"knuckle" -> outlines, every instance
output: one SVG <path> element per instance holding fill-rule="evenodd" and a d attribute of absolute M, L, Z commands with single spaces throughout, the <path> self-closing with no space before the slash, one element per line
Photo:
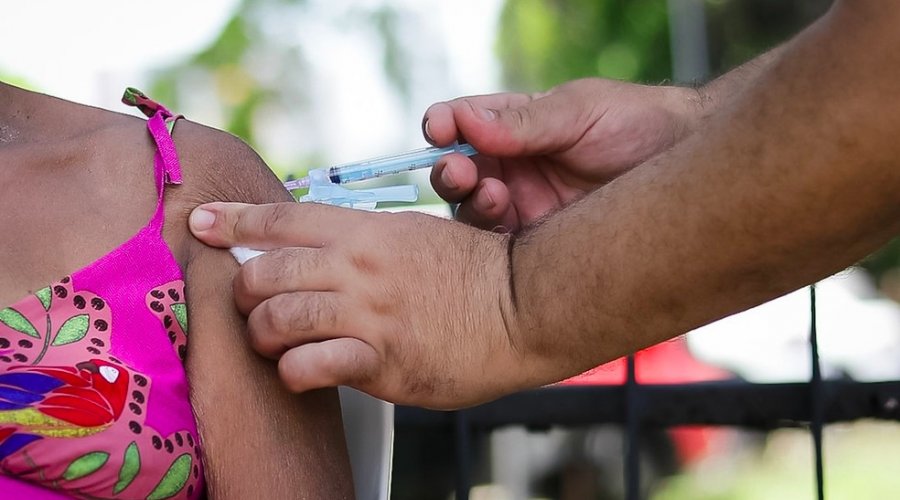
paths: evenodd
<path fill-rule="evenodd" d="M 354 374 L 353 383 L 358 387 L 373 387 L 381 378 L 381 369 L 379 363 L 368 363 L 361 352 L 356 352 L 353 358 L 354 366 L 358 366 L 360 368 Z"/>
<path fill-rule="evenodd" d="M 293 249 L 279 249 L 268 252 L 264 257 L 267 258 L 256 265 L 266 268 L 265 274 L 257 277 L 257 279 L 263 280 L 267 283 L 277 285 L 284 283 L 288 279 L 288 275 L 296 275 L 302 266 L 302 261 Z"/>
<path fill-rule="evenodd" d="M 302 372 L 303 368 L 296 356 L 286 355 L 279 360 L 277 367 L 279 376 L 284 386 L 290 391 L 296 393 L 304 391 Z"/>
<path fill-rule="evenodd" d="M 264 302 L 261 307 L 264 307 L 264 320 L 266 325 L 274 332 L 282 336 L 296 330 L 306 330 L 295 320 L 298 315 L 296 311 L 300 306 L 297 300 L 286 300 L 285 295 L 277 295 Z"/>
<path fill-rule="evenodd" d="M 329 353 L 330 355 L 323 360 L 323 366 L 328 373 L 332 375 L 332 384 L 338 384 L 351 385 L 359 389 L 374 386 L 378 379 L 377 368 L 366 355 L 366 348 L 359 340 L 348 340 L 342 343 Z"/>
<path fill-rule="evenodd" d="M 242 210 L 233 215 L 233 220 L 229 221 L 226 221 L 226 227 L 231 228 L 233 238 L 237 241 L 242 241 L 247 239 L 252 236 L 255 225 L 251 219 L 253 218 L 249 210 Z M 225 217 L 232 217 L 231 214 Z"/>
<path fill-rule="evenodd" d="M 266 355 L 279 355 L 289 343 L 290 331 L 284 329 L 282 320 L 278 317 L 282 314 L 277 307 L 273 307 L 271 299 L 264 302 L 252 311 L 248 319 L 248 331 L 249 341 L 254 350 Z"/>
<path fill-rule="evenodd" d="M 348 258 L 351 265 L 357 273 L 365 275 L 373 276 L 381 274 L 382 266 L 378 259 L 367 253 L 361 252 L 352 252 Z"/>
<path fill-rule="evenodd" d="M 247 324 L 249 341 L 252 348 L 258 352 L 269 355 L 276 353 L 275 342 L 272 341 L 272 331 L 267 327 L 267 323 L 265 319 L 265 305 L 262 305 L 250 313 Z"/>
<path fill-rule="evenodd" d="M 317 367 L 320 371 L 319 375 L 327 385 L 335 382 L 335 375 L 342 367 L 341 354 L 335 351 L 335 346 L 330 346 L 330 348 L 321 349 L 318 355 L 318 360 Z"/>
<path fill-rule="evenodd" d="M 338 321 L 338 311 L 334 304 L 330 301 L 324 299 L 321 295 L 317 295 L 316 300 L 305 309 L 311 329 L 334 331 Z"/>
<path fill-rule="evenodd" d="M 313 293 L 300 293 L 298 294 L 284 294 L 276 296 L 263 303 L 264 307 L 263 318 L 268 328 L 282 337 L 318 331 L 332 331 L 336 326 L 338 319 L 338 311 L 332 302 L 324 298 L 323 294 Z"/>
<path fill-rule="evenodd" d="M 531 116 L 529 108 L 525 107 L 518 108 L 515 108 L 508 110 L 507 115 L 510 122 L 515 129 L 523 129 L 527 128 L 531 120 Z"/>
<path fill-rule="evenodd" d="M 289 218 L 290 212 L 290 208 L 297 204 L 281 203 L 270 205 L 270 208 L 264 212 L 260 225 L 262 228 L 264 234 L 269 234 L 273 233 L 278 229 L 285 219 Z"/>

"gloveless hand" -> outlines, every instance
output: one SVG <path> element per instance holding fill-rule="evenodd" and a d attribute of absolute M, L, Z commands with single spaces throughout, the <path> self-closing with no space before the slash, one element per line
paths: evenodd
<path fill-rule="evenodd" d="M 568 82 L 542 94 L 505 93 L 461 98 L 432 105 L 425 114 L 423 128 L 427 139 L 441 147 L 459 139 L 472 144 L 481 154 L 473 158 L 457 155 L 447 155 L 432 171 L 432 183 L 438 194 L 448 201 L 461 203 L 457 215 L 459 219 L 480 227 L 514 232 L 548 213 L 568 204 L 651 157 L 669 148 L 692 131 L 701 114 L 701 101 L 696 90 L 686 88 L 645 86 L 596 78 Z"/>
<path fill-rule="evenodd" d="M 269 251 L 244 263 L 233 284 L 238 309 L 247 316 L 251 344 L 262 355 L 279 360 L 280 377 L 290 390 L 299 391 L 345 384 L 391 402 L 437 408 L 454 408 L 479 403 L 522 387 L 529 364 L 516 343 L 516 313 L 510 295 L 508 237 L 422 214 L 370 213 L 310 203 L 255 205 L 215 203 L 200 207 L 191 217 L 192 232 L 205 243 L 221 247 L 243 246 Z"/>

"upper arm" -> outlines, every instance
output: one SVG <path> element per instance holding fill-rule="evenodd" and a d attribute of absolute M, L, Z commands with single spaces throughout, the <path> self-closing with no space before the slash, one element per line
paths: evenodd
<path fill-rule="evenodd" d="M 211 201 L 236 201 L 254 203 L 285 201 L 292 198 L 251 148 L 232 136 L 190 123 L 177 125 L 175 136 L 183 169 L 184 185 L 169 192 L 174 193 L 167 205 L 167 233 L 184 265 L 190 317 L 189 347 L 186 360 L 193 405 L 203 441 L 204 457 L 211 495 L 240 498 L 309 496 L 328 498 L 352 497 L 352 489 L 336 390 L 318 391 L 297 395 L 286 390 L 279 381 L 276 364 L 252 352 L 247 341 L 245 319 L 236 311 L 232 294 L 232 280 L 239 267 L 227 251 L 208 247 L 195 240 L 187 229 L 187 216 L 195 205 Z"/>

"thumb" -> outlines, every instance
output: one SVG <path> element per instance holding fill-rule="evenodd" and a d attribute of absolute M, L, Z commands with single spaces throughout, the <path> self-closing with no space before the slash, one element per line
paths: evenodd
<path fill-rule="evenodd" d="M 236 221 L 241 219 L 243 213 L 248 205 L 239 203 L 210 203 L 194 207 L 188 220 L 190 230 L 195 237 L 209 245 L 219 247 L 229 247 L 237 245 L 235 234 Z"/>
<path fill-rule="evenodd" d="M 371 345 L 355 338 L 338 338 L 321 342 L 306 344 L 290 349 L 282 355 L 278 364 L 279 376 L 286 387 L 293 392 L 303 392 L 308 390 L 345 385 L 351 386 L 365 391 L 366 387 L 373 383 L 378 368 L 378 354 Z"/>
<path fill-rule="evenodd" d="M 352 210 L 313 203 L 288 202 L 257 205 L 238 203 L 215 202 L 197 206 L 189 216 L 189 226 L 194 236 L 208 245 L 225 248 L 239 246 L 260 250 L 268 250 L 290 246 L 321 247 L 339 235 L 348 233 L 355 223 L 356 217 Z"/>
<path fill-rule="evenodd" d="M 574 126 L 579 114 L 578 104 L 570 102 L 553 94 L 549 94 L 531 100 L 519 106 L 492 108 L 475 99 L 462 99 L 454 108 L 455 119 L 461 135 L 480 152 L 487 155 L 499 157 L 509 157 L 543 155 L 562 151 L 572 146 L 583 133 Z"/>

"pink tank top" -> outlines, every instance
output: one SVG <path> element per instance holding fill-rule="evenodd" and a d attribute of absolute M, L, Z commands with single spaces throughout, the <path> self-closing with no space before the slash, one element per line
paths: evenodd
<path fill-rule="evenodd" d="M 149 116 L 148 128 L 157 146 L 154 163 L 158 203 L 151 221 L 129 240 L 96 261 L 0 311 L 0 474 L 0 494 L 5 498 L 49 499 L 70 496 L 82 498 L 198 498 L 204 489 L 200 444 L 183 363 L 186 352 L 187 315 L 182 271 L 162 237 L 165 185 L 181 183 L 181 172 L 170 130 L 178 117 L 131 88 L 122 100 L 138 107 Z"/>

